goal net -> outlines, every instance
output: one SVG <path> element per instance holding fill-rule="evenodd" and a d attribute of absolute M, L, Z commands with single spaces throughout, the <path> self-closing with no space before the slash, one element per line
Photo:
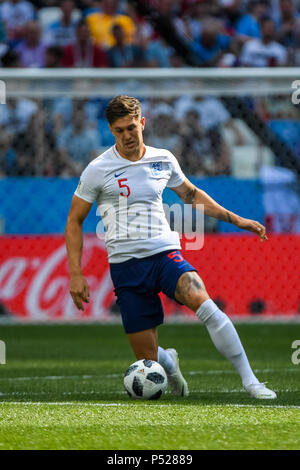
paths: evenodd
<path fill-rule="evenodd" d="M 170 150 L 177 158 L 186 176 L 223 206 L 244 217 L 255 219 L 266 225 L 270 243 L 260 244 L 256 238 L 227 223 L 205 217 L 203 247 L 198 250 L 186 249 L 186 234 L 182 235 L 183 254 L 198 269 L 212 297 L 230 315 L 296 315 L 299 311 L 300 299 L 298 295 L 300 211 L 299 186 L 300 162 L 300 70 L 295 68 L 243 69 L 213 69 L 179 68 L 175 69 L 107 69 L 53 70 L 1 69 L 1 89 L 5 96 L 0 105 L 0 192 L 1 196 L 0 213 L 0 312 L 26 320 L 119 320 L 119 314 L 111 283 L 103 238 L 95 236 L 99 218 L 95 206 L 84 223 L 85 243 L 83 265 L 92 293 L 92 300 L 83 313 L 77 311 L 68 294 L 68 272 L 63 234 L 70 203 L 81 172 L 92 159 L 115 143 L 105 118 L 105 108 L 112 97 L 125 94 L 139 98 L 146 121 L 144 140 L 147 145 Z M 179 313 L 189 317 L 189 311 L 163 296 L 166 315 L 172 319 Z M 167 189 L 162 197 L 167 207 L 180 203 L 175 193 Z M 177 227 L 171 210 L 170 223 L 172 228 Z"/>

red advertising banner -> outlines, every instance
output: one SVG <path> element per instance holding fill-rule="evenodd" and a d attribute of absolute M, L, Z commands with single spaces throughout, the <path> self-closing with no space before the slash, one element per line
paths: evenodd
<path fill-rule="evenodd" d="M 69 294 L 68 264 L 63 236 L 0 237 L 0 302 L 12 313 L 25 319 L 40 321 L 89 319 L 94 320 L 108 320 L 112 318 L 111 308 L 115 303 L 115 299 L 104 242 L 96 236 L 85 236 L 82 266 L 90 287 L 91 300 L 83 312 L 76 309 Z M 261 243 L 257 237 L 245 235 L 206 235 L 203 248 L 198 251 L 181 250 L 184 257 L 195 266 L 203 280 L 211 297 L 220 303 L 228 315 L 266 314 L 273 315 L 295 315 L 299 313 L 300 297 L 299 285 L 300 275 L 300 235 L 283 235 L 271 236 L 268 242 Z M 162 295 L 166 315 L 182 314 L 193 315 L 191 311 Z"/>

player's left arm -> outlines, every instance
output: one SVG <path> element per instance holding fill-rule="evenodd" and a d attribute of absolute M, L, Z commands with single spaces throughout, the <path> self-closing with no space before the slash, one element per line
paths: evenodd
<path fill-rule="evenodd" d="M 258 222 L 253 220 L 244 218 L 226 209 L 220 205 L 204 191 L 198 188 L 194 185 L 186 178 L 184 182 L 179 186 L 171 188 L 183 201 L 184 203 L 192 205 L 196 210 L 202 210 L 203 206 L 205 215 L 210 216 L 223 221 L 231 223 L 242 229 L 250 231 L 258 235 L 261 241 L 267 240 L 266 231 L 265 227 Z"/>

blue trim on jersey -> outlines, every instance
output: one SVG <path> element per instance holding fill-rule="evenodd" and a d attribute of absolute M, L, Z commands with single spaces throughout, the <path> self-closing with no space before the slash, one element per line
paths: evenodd
<path fill-rule="evenodd" d="M 164 315 L 160 298 L 158 294 L 162 292 L 175 301 L 175 292 L 178 280 L 183 273 L 197 270 L 183 258 L 179 250 L 169 250 L 144 258 L 138 259 L 134 258 L 122 263 L 114 263 L 110 264 L 110 271 L 122 317 L 123 325 L 126 333 L 132 333 L 156 327 L 163 322 Z"/>

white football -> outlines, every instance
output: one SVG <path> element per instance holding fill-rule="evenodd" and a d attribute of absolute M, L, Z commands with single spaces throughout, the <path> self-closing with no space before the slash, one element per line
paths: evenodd
<path fill-rule="evenodd" d="M 166 390 L 168 382 L 165 371 L 161 365 L 155 361 L 143 359 L 145 360 L 139 360 L 132 364 L 127 370 L 124 377 L 124 385 L 126 390 L 130 397 L 139 399 L 152 400 L 156 400 L 162 397 Z"/>

